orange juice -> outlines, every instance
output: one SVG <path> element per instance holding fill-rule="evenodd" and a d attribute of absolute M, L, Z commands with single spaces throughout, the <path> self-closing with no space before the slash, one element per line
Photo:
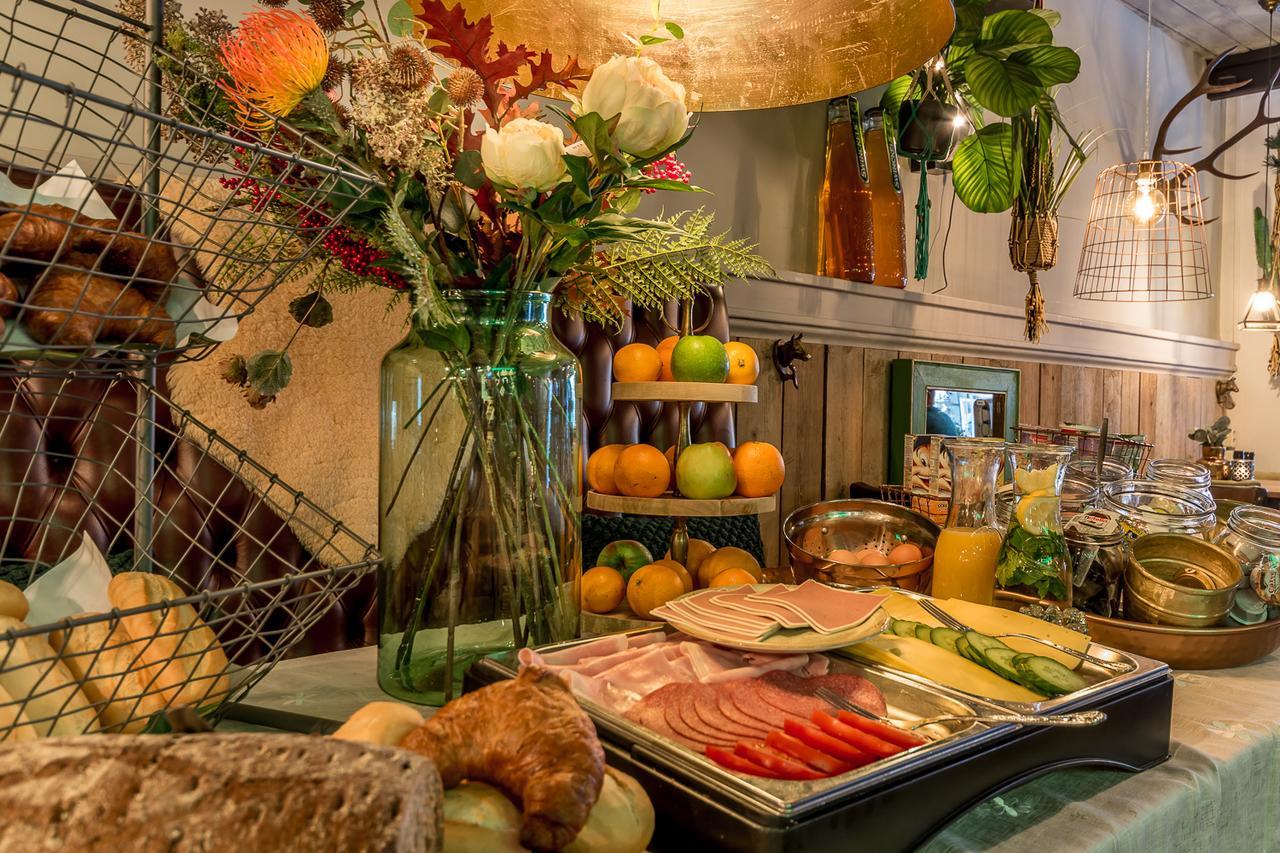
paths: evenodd
<path fill-rule="evenodd" d="M 991 527 L 976 528 L 945 528 L 938 537 L 933 560 L 932 595 L 937 598 L 955 598 L 991 606 L 995 581 L 995 569 L 1002 541 L 1001 531 Z"/>

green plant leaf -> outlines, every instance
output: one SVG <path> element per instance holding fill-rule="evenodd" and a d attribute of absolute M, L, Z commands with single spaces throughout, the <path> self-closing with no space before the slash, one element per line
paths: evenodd
<path fill-rule="evenodd" d="M 1008 62 L 1015 62 L 1030 68 L 1043 86 L 1071 83 L 1079 74 L 1081 61 L 1078 54 L 1068 47 L 1049 45 L 1043 45 L 1015 52 L 1009 56 Z"/>
<path fill-rule="evenodd" d="M 884 112 L 884 120 L 896 127 L 901 103 L 913 95 L 915 75 L 909 74 L 897 78 L 889 83 L 880 100 L 880 105 Z"/>
<path fill-rule="evenodd" d="M 393 36 L 400 37 L 407 37 L 412 34 L 414 17 L 412 9 L 406 0 L 398 0 L 387 13 L 387 24 L 389 33 Z"/>
<path fill-rule="evenodd" d="M 641 45 L 646 46 L 650 46 L 666 42 L 669 38 L 651 35 L 642 35 L 639 40 Z"/>
<path fill-rule="evenodd" d="M 421 330 L 419 336 L 424 345 L 441 352 L 452 352 L 465 353 L 470 345 L 470 335 L 464 326 L 458 325 L 439 326 L 432 328 Z"/>
<path fill-rule="evenodd" d="M 986 0 L 959 0 L 955 3 L 956 17 L 956 27 L 949 44 L 950 48 L 971 46 L 980 36 L 983 24 Z"/>
<path fill-rule="evenodd" d="M 1002 60 L 980 54 L 969 57 L 965 65 L 966 76 L 969 89 L 973 97 L 980 105 L 1001 116 L 1010 117 L 1023 113 L 1038 102 L 1044 89 L 1039 77 L 1031 68 L 1012 58 Z"/>
<path fill-rule="evenodd" d="M 1062 18 L 1061 13 L 1055 10 L 1047 9 L 1039 9 L 1033 8 L 1027 10 L 1029 13 L 1041 18 L 1052 28 L 1056 28 L 1061 22 Z"/>
<path fill-rule="evenodd" d="M 292 374 L 291 360 L 287 352 L 274 350 L 263 350 L 250 358 L 247 363 L 247 380 L 250 387 L 259 394 L 265 397 L 274 397 L 289 384 Z"/>
<path fill-rule="evenodd" d="M 628 165 L 622 158 L 612 137 L 612 129 L 616 126 L 617 116 L 612 122 L 606 122 L 602 116 L 593 112 L 576 118 L 573 122 L 573 126 L 587 146 L 602 174 L 620 174 Z"/>
<path fill-rule="evenodd" d="M 1255 247 L 1257 262 L 1263 277 L 1270 279 L 1273 259 L 1271 253 L 1268 222 L 1266 216 L 1260 207 L 1254 207 L 1254 225 Z"/>
<path fill-rule="evenodd" d="M 674 22 L 666 22 L 664 26 L 667 31 L 676 39 L 683 39 L 685 35 L 684 31 L 680 25 Z"/>
<path fill-rule="evenodd" d="M 1005 10 L 984 18 L 980 36 L 975 45 L 976 52 L 989 56 L 1000 58 L 1018 50 L 1033 46 L 1051 44 L 1053 39 L 1052 29 L 1045 20 L 1024 10 Z"/>
<path fill-rule="evenodd" d="M 1001 122 L 987 125 L 960 142 L 953 157 L 954 186 L 958 197 L 969 209 L 981 213 L 995 213 L 1005 211 L 1012 205 L 1018 184 L 1019 170 L 1014 144 L 1013 130 L 1009 124 Z"/>
<path fill-rule="evenodd" d="M 318 291 L 312 291 L 290 301 L 288 307 L 289 312 L 293 319 L 299 323 L 314 328 L 319 328 L 327 325 L 333 321 L 333 312 L 331 303 Z"/>
<path fill-rule="evenodd" d="M 455 166 L 455 177 L 465 186 L 472 189 L 477 189 L 485 184 L 487 178 L 483 169 L 482 159 L 479 151 L 473 150 L 464 150 L 458 156 Z"/>

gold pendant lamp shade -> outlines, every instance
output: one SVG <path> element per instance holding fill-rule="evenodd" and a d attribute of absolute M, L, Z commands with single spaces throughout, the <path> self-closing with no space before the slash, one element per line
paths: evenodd
<path fill-rule="evenodd" d="M 1244 318 L 1238 323 L 1241 329 L 1247 331 L 1280 332 L 1280 306 L 1270 283 L 1265 277 L 1259 280 L 1257 290 L 1251 295 Z"/>
<path fill-rule="evenodd" d="M 1187 164 L 1164 160 L 1147 160 L 1115 165 L 1100 173 L 1095 186 L 1074 291 L 1075 297 L 1091 300 L 1123 302 L 1160 302 L 1204 299 L 1213 297 L 1201 199 L 1196 170 Z"/>
<path fill-rule="evenodd" d="M 920 66 L 941 49 L 952 33 L 955 13 L 949 0 L 662 0 L 661 5 L 653 0 L 460 0 L 470 20 L 492 14 L 496 40 L 550 50 L 557 59 L 575 55 L 586 66 L 600 65 L 614 55 L 635 51 L 623 34 L 637 38 L 650 33 L 666 36 L 661 24 L 670 21 L 681 26 L 686 36 L 644 48 L 644 54 L 661 64 L 667 75 L 701 97 L 693 108 L 708 111 L 748 110 L 820 101 L 877 86 Z"/>

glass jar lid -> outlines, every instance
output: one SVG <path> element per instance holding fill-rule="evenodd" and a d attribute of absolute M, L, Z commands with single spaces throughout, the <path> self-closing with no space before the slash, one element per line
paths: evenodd
<path fill-rule="evenodd" d="M 1257 506 L 1244 505 L 1234 508 L 1228 519 L 1228 527 L 1234 533 L 1265 550 L 1274 551 L 1280 550 L 1280 510 Z"/>
<path fill-rule="evenodd" d="M 1069 544 L 1079 547 L 1112 547 L 1122 544 L 1124 533 L 1116 513 L 1103 509 L 1092 509 L 1077 514 L 1064 524 L 1064 536 Z"/>
<path fill-rule="evenodd" d="M 1211 487 L 1211 475 L 1206 467 L 1196 462 L 1178 459 L 1158 459 L 1148 463 L 1146 477 L 1150 480 L 1205 491 Z"/>
<path fill-rule="evenodd" d="M 1097 482 L 1105 483 L 1133 477 L 1133 471 L 1130 466 L 1118 459 L 1112 458 L 1107 458 L 1103 460 L 1101 476 L 1099 477 L 1096 454 L 1092 456 L 1086 456 L 1073 459 L 1068 465 L 1068 477 L 1073 476 L 1082 479 Z"/>
<path fill-rule="evenodd" d="M 1103 488 L 1103 503 L 1106 508 L 1124 515 L 1137 514 L 1151 520 L 1172 524 L 1213 522 L 1216 505 L 1212 498 L 1202 491 L 1187 487 L 1159 481 L 1135 479 L 1125 479 L 1106 484 Z"/>

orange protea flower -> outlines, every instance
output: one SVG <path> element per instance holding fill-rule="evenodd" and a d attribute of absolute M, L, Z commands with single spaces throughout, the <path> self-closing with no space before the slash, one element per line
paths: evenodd
<path fill-rule="evenodd" d="M 220 84 L 231 100 L 244 125 L 253 129 L 265 129 L 271 125 L 271 116 L 286 116 L 323 83 L 329 59 L 329 46 L 326 38 L 312 18 L 291 10 L 274 9 L 249 13 L 234 32 L 220 40 L 221 62 L 233 81 L 233 85 Z"/>

